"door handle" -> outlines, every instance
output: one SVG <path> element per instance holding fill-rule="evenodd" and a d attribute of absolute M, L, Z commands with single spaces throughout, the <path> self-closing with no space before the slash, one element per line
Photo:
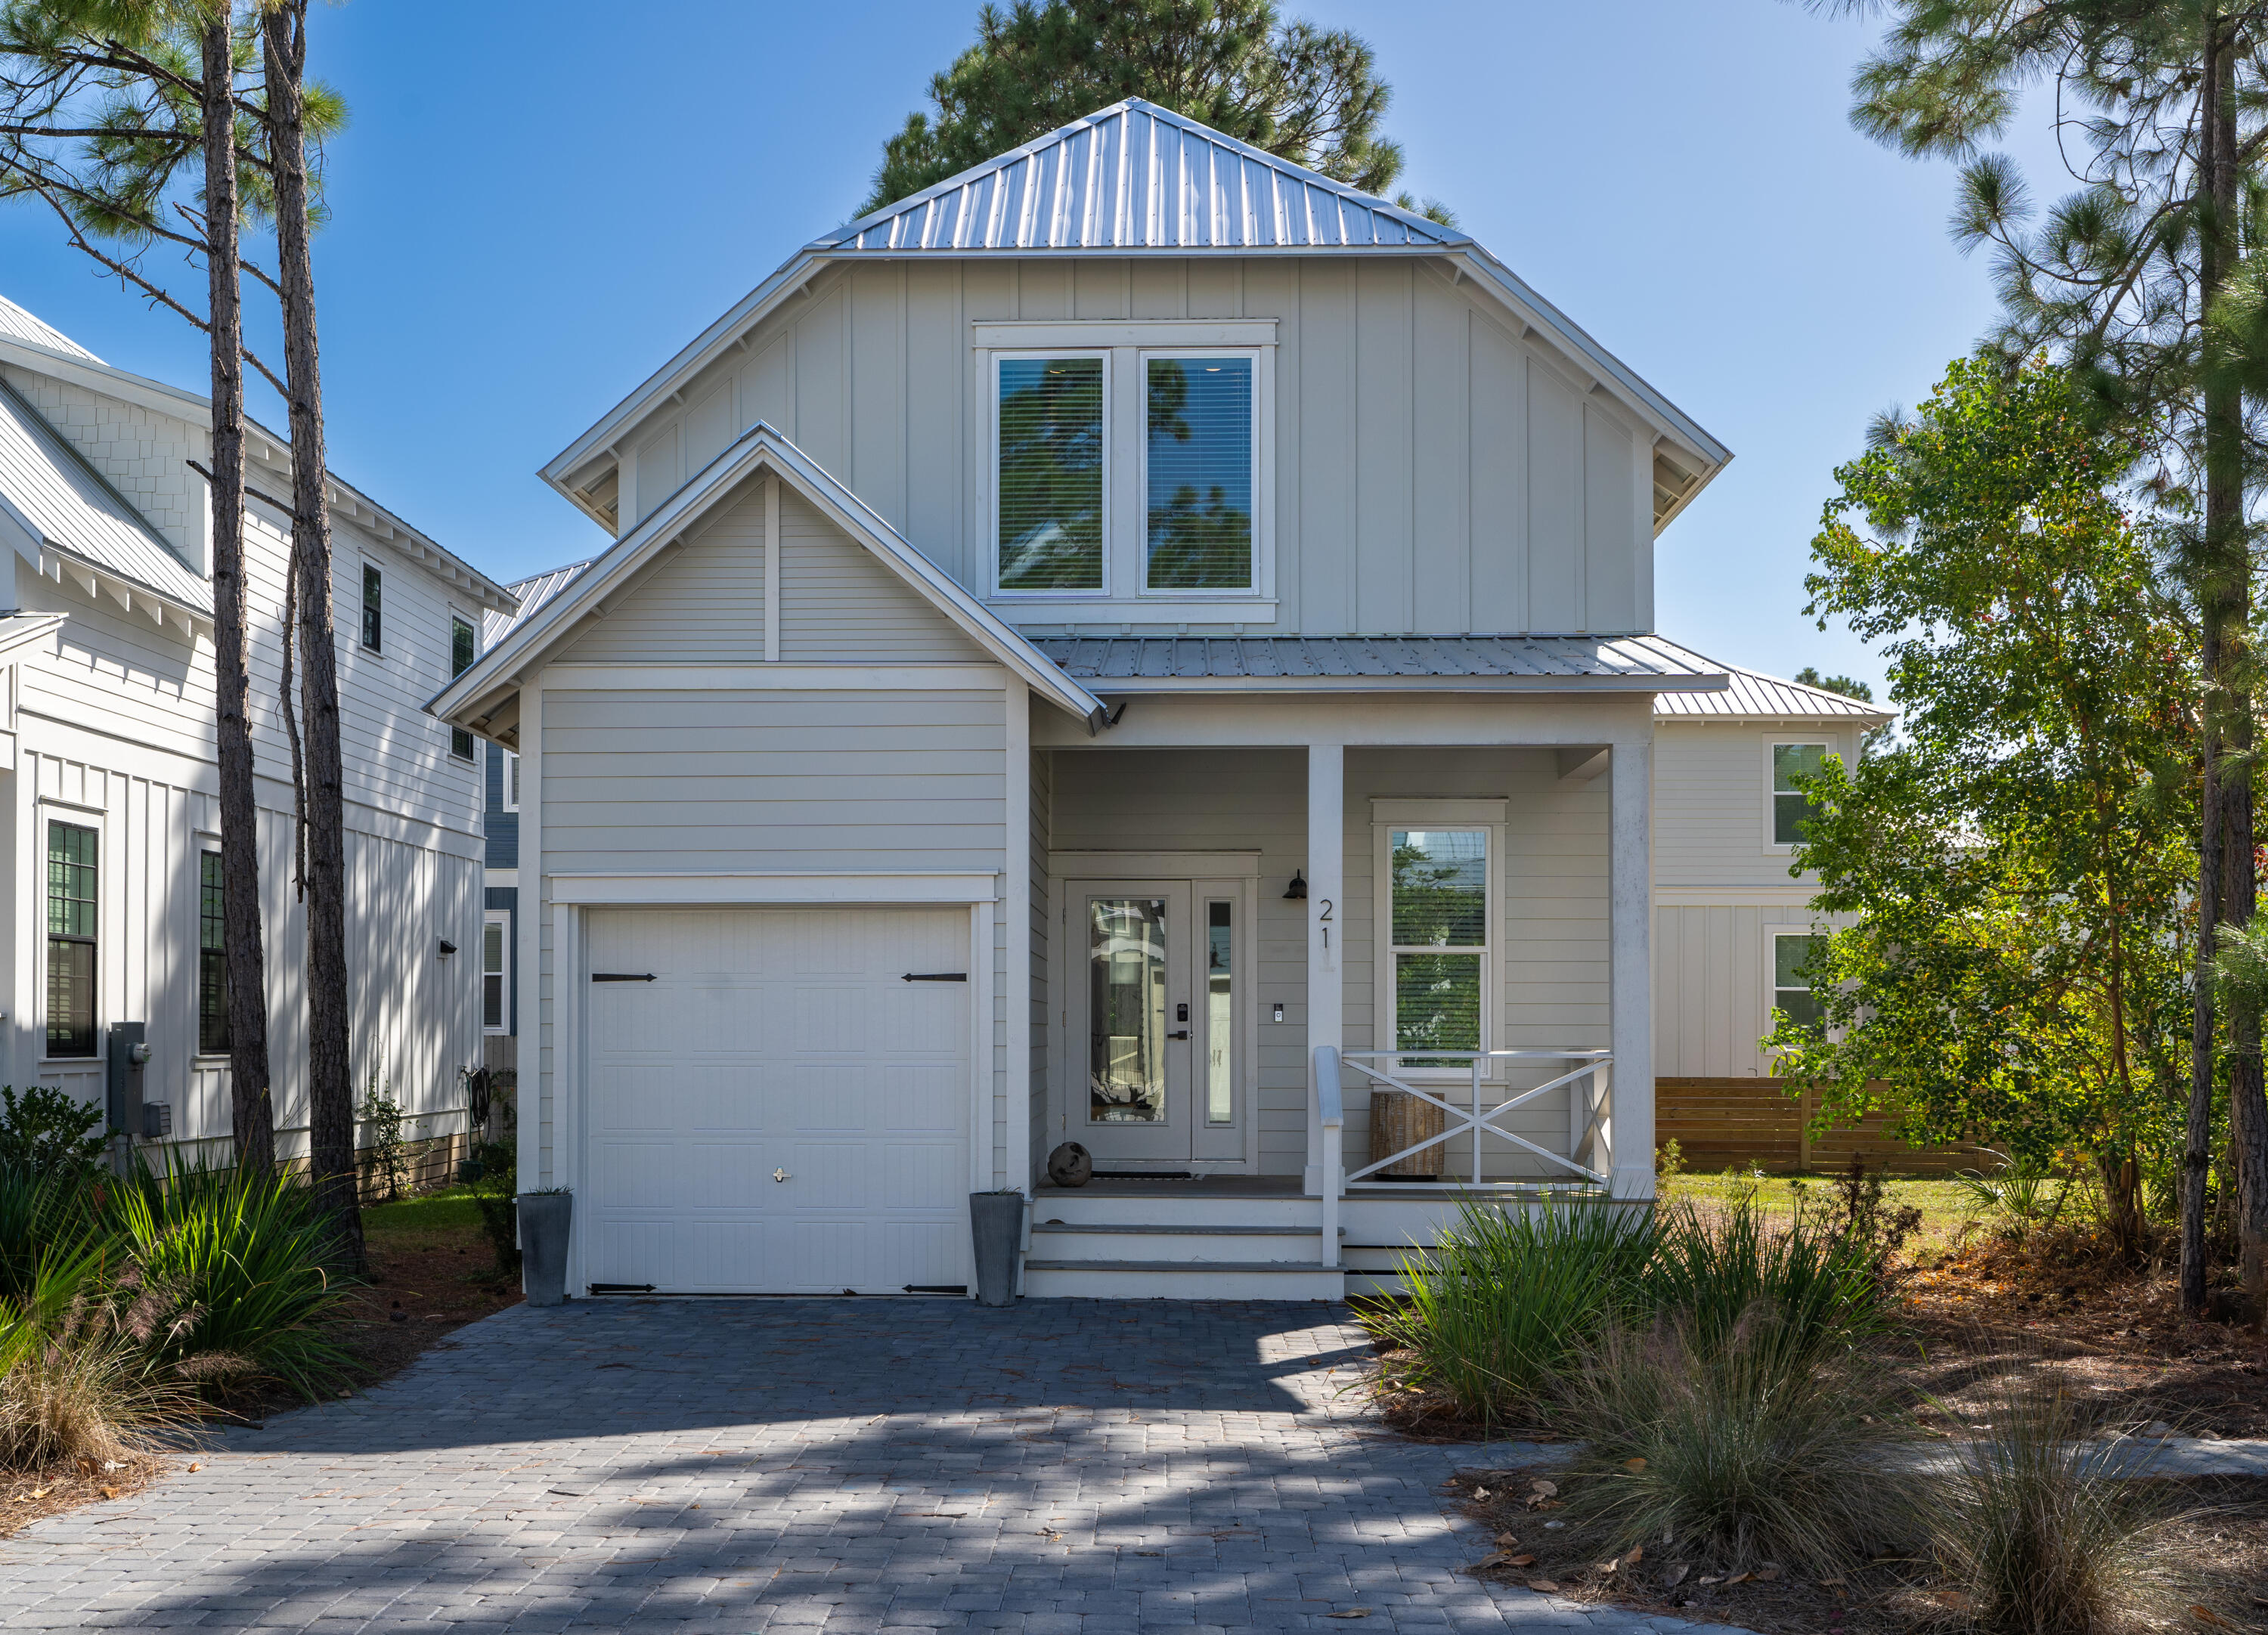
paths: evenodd
<path fill-rule="evenodd" d="M 783 1168 L 776 1168 L 772 1176 L 776 1182 L 784 1182 L 791 1179 L 791 1174 Z"/>
<path fill-rule="evenodd" d="M 1170 1032 L 1165 1036 L 1169 1040 L 1189 1040 L 1191 1036 L 1191 1031 L 1186 1028 Z"/>

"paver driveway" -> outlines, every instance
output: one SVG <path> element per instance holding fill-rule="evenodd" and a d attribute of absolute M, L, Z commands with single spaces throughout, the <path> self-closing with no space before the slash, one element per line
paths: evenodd
<path fill-rule="evenodd" d="M 657 1630 L 822 1631 L 978 1628 L 1046 1635 L 1117 1635 L 1149 1627 L 1345 1630 L 1328 1616 L 1369 1608 L 1365 1630 L 1645 1629 L 1634 1615 L 1592 1611 L 1455 1573 L 1486 1545 L 1442 1513 L 1440 1481 L 1472 1451 L 1411 1445 L 1366 1425 L 1347 1394 L 1365 1347 L 1339 1307 L 1042 1301 L 990 1311 L 960 1300 L 587 1301 L 541 1311 L 519 1307 L 467 1329 L 384 1388 L 242 1430 L 148 1491 L 42 1523 L 0 1546 L 0 1628 L 260 1629 L 353 1631 Z"/>

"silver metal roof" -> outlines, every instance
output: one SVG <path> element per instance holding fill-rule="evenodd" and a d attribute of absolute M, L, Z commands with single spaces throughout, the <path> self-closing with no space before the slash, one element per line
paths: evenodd
<path fill-rule="evenodd" d="M 488 651 L 512 630 L 555 598 L 593 559 L 585 559 L 511 584 L 505 588 L 519 600 L 517 609 L 510 614 L 490 609 L 482 617 L 482 651 Z"/>
<path fill-rule="evenodd" d="M 961 254 L 1068 249 L 1111 252 L 1344 248 L 1425 249 L 1471 243 L 1470 237 L 1141 99 L 1133 98 L 1105 108 L 859 219 L 809 247 L 832 254 L 934 252 Z"/>
<path fill-rule="evenodd" d="M 1728 665 L 1719 667 L 1731 680 L 1726 690 L 1706 693 L 1666 693 L 1656 696 L 1655 714 L 1660 717 L 1716 718 L 1795 718 L 1847 719 L 1875 725 L 1890 721 L 1893 712 L 1822 689 Z"/>
<path fill-rule="evenodd" d="M 1241 681 L 1492 678 L 1514 686 L 1523 681 L 1546 686 L 1565 681 L 1705 688 L 1723 685 L 1723 668 L 1657 637 L 1507 636 L 1426 637 L 1351 636 L 1260 637 L 1035 637 L 1034 644 L 1075 680 L 1098 686 L 1216 680 Z"/>
<path fill-rule="evenodd" d="M 135 509 L 14 389 L 0 379 L 0 505 L 47 549 L 65 555 L 188 610 L 210 616 L 212 606 L 210 586 Z"/>
<path fill-rule="evenodd" d="M 0 296 L 0 335 L 20 342 L 91 362 L 101 362 L 95 356 L 26 310 Z"/>

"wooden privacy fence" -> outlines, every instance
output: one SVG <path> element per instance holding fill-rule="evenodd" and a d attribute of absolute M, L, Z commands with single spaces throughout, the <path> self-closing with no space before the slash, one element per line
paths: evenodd
<path fill-rule="evenodd" d="M 1677 1141 L 1687 1169 L 1699 1173 L 1755 1166 L 1770 1172 L 1832 1172 L 1846 1168 L 1854 1152 L 1864 1156 L 1867 1168 L 1896 1175 L 1942 1175 L 1964 1168 L 1990 1167 L 1990 1160 L 1968 1145 L 1926 1147 L 1913 1146 L 1886 1135 L 1882 1114 L 1814 1138 L 1808 1132 L 1815 1107 L 1812 1095 L 1790 1096 L 1778 1079 L 1748 1078 L 1660 1078 L 1656 1080 L 1656 1144 Z"/>

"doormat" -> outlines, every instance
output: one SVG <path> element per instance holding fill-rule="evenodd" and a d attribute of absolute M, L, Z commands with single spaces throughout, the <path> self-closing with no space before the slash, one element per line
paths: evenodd
<path fill-rule="evenodd" d="M 1138 1172 L 1097 1169 L 1092 1172 L 1092 1180 L 1144 1181 L 1187 1180 L 1196 1178 L 1194 1171 L 1152 1171 Z"/>

